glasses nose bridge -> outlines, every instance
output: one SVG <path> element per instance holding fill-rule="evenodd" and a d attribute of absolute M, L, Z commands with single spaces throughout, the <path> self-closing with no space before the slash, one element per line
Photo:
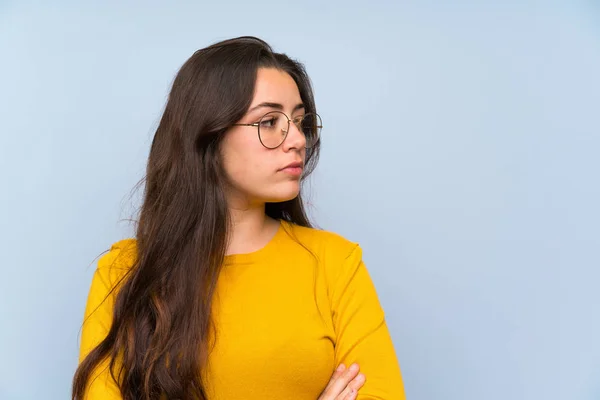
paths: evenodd
<path fill-rule="evenodd" d="M 304 118 L 304 116 L 300 117 L 292 118 L 290 118 L 283 112 L 280 113 L 285 116 L 287 120 L 287 129 L 283 131 L 287 134 L 288 133 L 292 122 L 295 125 L 298 130 L 302 132 L 301 127 L 302 126 L 299 126 Z M 294 122 L 298 119 L 298 123 Z"/>
<path fill-rule="evenodd" d="M 300 134 L 301 139 L 299 140 L 305 141 L 306 139 L 303 131 L 300 125 L 300 124 L 304 118 L 304 116 L 290 119 L 285 113 L 281 112 L 286 118 L 287 120 L 287 129 L 282 129 L 284 134 L 282 140 L 282 144 L 289 140 L 289 136 L 291 124 L 293 123 L 295 127 L 298 131 Z M 296 143 L 297 137 L 295 140 L 294 138 L 294 143 Z M 295 122 L 298 121 L 298 123 Z M 300 146 L 300 144 L 297 145 Z"/>

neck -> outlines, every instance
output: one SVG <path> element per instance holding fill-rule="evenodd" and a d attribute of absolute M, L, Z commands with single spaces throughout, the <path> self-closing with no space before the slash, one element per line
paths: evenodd
<path fill-rule="evenodd" d="M 242 207 L 229 207 L 231 221 L 228 244 L 226 254 L 240 254 L 249 253 L 258 250 L 266 245 L 274 235 L 279 226 L 279 222 L 269 217 L 265 214 L 265 203 L 253 205 L 246 205 Z"/>

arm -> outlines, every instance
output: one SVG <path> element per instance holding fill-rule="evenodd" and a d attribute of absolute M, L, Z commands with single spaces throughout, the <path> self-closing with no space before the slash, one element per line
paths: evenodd
<path fill-rule="evenodd" d="M 82 328 L 79 358 L 79 362 L 83 361 L 87 354 L 105 338 L 111 326 L 114 303 L 116 292 L 113 288 L 117 286 L 128 269 L 123 267 L 127 258 L 122 249 L 124 242 L 113 245 L 110 251 L 99 260 L 97 268 L 93 276 L 87 300 Z M 87 385 L 85 400 L 122 400 L 118 386 L 112 377 L 108 368 L 110 360 L 103 360 L 91 375 Z"/>
<path fill-rule="evenodd" d="M 362 260 L 362 250 L 357 244 L 350 254 L 344 261 L 335 281 L 331 294 L 333 320 L 336 333 L 335 357 L 337 366 L 340 362 L 349 365 L 355 362 L 359 364 L 360 370 L 366 377 L 366 382 L 358 394 L 358 400 L 404 400 L 405 398 L 401 373 L 391 338 L 385 320 L 384 312 L 379 302 L 376 291 L 365 265 Z"/>

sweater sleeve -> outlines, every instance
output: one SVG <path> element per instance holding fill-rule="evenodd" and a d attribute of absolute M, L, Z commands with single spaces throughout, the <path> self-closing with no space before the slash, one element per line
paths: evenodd
<path fill-rule="evenodd" d="M 358 400 L 404 400 L 405 396 L 401 373 L 390 334 L 385 319 L 384 311 L 381 306 L 373 283 L 362 259 L 362 249 L 356 244 L 352 251 L 342 264 L 331 292 L 332 312 L 334 327 L 336 334 L 335 356 L 336 364 L 343 363 L 347 366 L 355 362 L 359 364 L 361 373 L 365 375 L 366 381 L 363 387 L 359 390 Z"/>
<path fill-rule="evenodd" d="M 110 251 L 101 257 L 96 270 L 93 276 L 86 303 L 84 319 L 82 327 L 79 357 L 80 362 L 106 337 L 111 326 L 115 298 L 118 286 L 132 263 L 129 246 L 132 242 L 122 241 L 113 245 Z M 101 362 L 91 375 L 86 390 L 85 400 L 121 400 L 120 391 L 109 370 L 109 359 Z"/>

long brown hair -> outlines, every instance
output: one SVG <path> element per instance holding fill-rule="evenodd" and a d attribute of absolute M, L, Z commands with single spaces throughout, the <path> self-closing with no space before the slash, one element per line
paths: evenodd
<path fill-rule="evenodd" d="M 110 372 L 119 386 L 124 400 L 187 399 L 206 399 L 200 372 L 210 351 L 211 305 L 216 283 L 225 254 L 230 226 L 230 220 L 224 194 L 224 173 L 219 155 L 219 148 L 224 132 L 243 117 L 252 102 L 258 68 L 264 67 L 277 68 L 286 72 L 295 80 L 307 112 L 316 112 L 311 83 L 302 64 L 283 54 L 275 53 L 268 44 L 258 38 L 245 36 L 220 42 L 195 52 L 182 66 L 174 80 L 165 109 L 153 139 L 144 180 L 144 197 L 136 230 L 137 248 L 136 262 L 121 285 L 115 301 L 112 325 L 105 339 L 81 362 L 74 376 L 72 400 L 82 400 L 93 371 L 106 359 L 110 359 Z M 302 226 L 311 226 L 299 195 L 291 201 L 266 204 L 266 214 L 272 218 L 289 221 Z M 306 152 L 306 177 L 314 170 L 320 149 L 319 143 Z"/>

